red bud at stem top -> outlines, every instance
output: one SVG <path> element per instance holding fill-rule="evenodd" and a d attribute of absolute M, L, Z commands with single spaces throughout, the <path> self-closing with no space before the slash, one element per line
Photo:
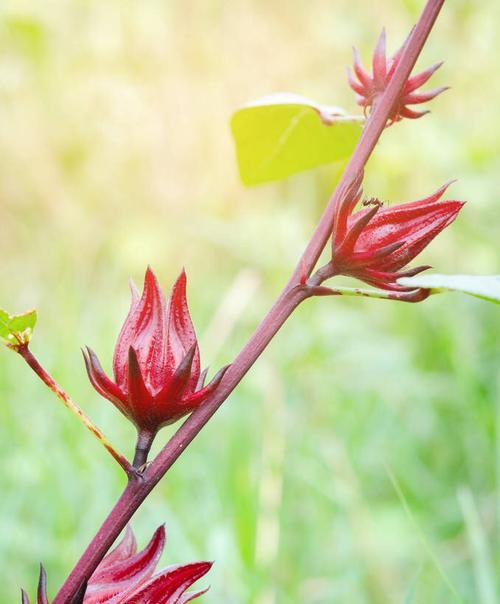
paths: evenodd
<path fill-rule="evenodd" d="M 88 348 L 84 353 L 87 370 L 92 384 L 99 393 L 113 402 L 118 409 L 135 424 L 139 432 L 139 439 L 134 466 L 143 465 L 155 434 L 163 426 L 174 422 L 200 405 L 214 390 L 222 378 L 225 368 L 206 386 L 199 385 L 200 371 L 200 357 L 197 339 L 188 308 L 186 296 L 186 276 L 183 270 L 173 287 L 170 297 L 166 300 L 153 272 L 149 267 L 146 272 L 143 292 L 141 298 L 133 288 L 131 307 L 117 341 L 113 360 L 114 382 L 106 375 L 93 351 Z"/>

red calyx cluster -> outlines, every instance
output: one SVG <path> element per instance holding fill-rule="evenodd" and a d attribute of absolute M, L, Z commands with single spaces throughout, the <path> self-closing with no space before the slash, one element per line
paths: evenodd
<path fill-rule="evenodd" d="M 358 50 L 354 47 L 353 51 L 354 57 L 353 66 L 357 81 L 350 70 L 348 70 L 348 80 L 351 87 L 356 93 L 356 102 L 366 110 L 374 105 L 378 99 L 386 89 L 393 75 L 404 49 L 404 45 L 390 58 L 386 59 L 386 39 L 385 30 L 382 31 L 373 54 L 372 63 L 372 75 L 363 67 Z M 409 78 L 406 83 L 389 116 L 390 123 L 399 121 L 403 118 L 417 119 L 430 111 L 417 111 L 408 107 L 408 105 L 427 103 L 449 87 L 438 87 L 422 93 L 417 92 L 418 88 L 427 82 L 433 74 L 443 64 L 440 62 Z"/>
<path fill-rule="evenodd" d="M 329 269 L 332 274 L 341 274 L 357 278 L 375 287 L 392 291 L 407 292 L 413 289 L 398 284 L 396 279 L 415 275 L 431 267 L 425 265 L 402 271 L 404 267 L 418 255 L 437 235 L 454 220 L 464 203 L 460 201 L 444 201 L 440 199 L 450 183 L 447 183 L 430 196 L 416 201 L 385 207 L 376 199 L 365 202 L 366 207 L 353 214 L 352 213 L 362 194 L 361 190 L 344 200 L 337 212 L 332 240 L 332 258 Z"/>
<path fill-rule="evenodd" d="M 203 403 L 219 384 L 227 368 L 222 368 L 208 385 L 204 385 L 207 370 L 200 372 L 200 355 L 196 336 L 189 312 L 186 296 L 186 276 L 184 271 L 179 275 L 167 302 L 152 270 L 147 268 L 142 297 L 132 286 L 132 301 L 130 310 L 117 340 L 113 360 L 114 382 L 105 374 L 95 353 L 89 347 L 83 352 L 90 381 L 98 393 L 109 400 L 140 429 L 155 434 L 161 427 L 174 422 Z"/>
<path fill-rule="evenodd" d="M 164 526 L 160 526 L 145 549 L 137 553 L 137 544 L 132 530 L 128 527 L 122 541 L 102 561 L 90 579 L 83 600 L 83 604 L 186 604 L 207 591 L 186 592 L 195 582 L 210 570 L 212 563 L 203 561 L 184 565 L 172 565 L 152 575 L 163 551 L 166 539 Z M 42 566 L 39 581 L 37 599 L 38 604 L 48 604 L 46 575 Z M 23 590 L 22 595 L 22 604 L 31 604 L 27 595 Z"/>

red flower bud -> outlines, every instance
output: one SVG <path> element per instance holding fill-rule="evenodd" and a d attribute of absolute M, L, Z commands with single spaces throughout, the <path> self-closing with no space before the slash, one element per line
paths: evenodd
<path fill-rule="evenodd" d="M 138 553 L 135 537 L 131 529 L 127 528 L 125 535 L 120 544 L 103 559 L 89 580 L 82 604 L 186 604 L 207 591 L 186 592 L 193 583 L 203 576 L 210 570 L 212 563 L 203 561 L 184 565 L 173 565 L 152 576 L 163 551 L 166 539 L 164 526 L 160 526 L 144 550 Z M 48 604 L 45 572 L 42 566 L 40 576 L 37 600 L 38 604 Z M 22 604 L 31 604 L 27 595 L 23 590 L 22 595 Z"/>
<path fill-rule="evenodd" d="M 332 256 L 331 267 L 333 272 L 354 277 L 379 288 L 396 291 L 409 291 L 409 289 L 397 284 L 397 279 L 406 276 L 412 276 L 431 267 L 421 266 L 404 271 L 400 270 L 412 260 L 446 227 L 454 220 L 463 205 L 462 201 L 439 201 L 450 182 L 426 198 L 394 206 L 385 207 L 376 199 L 365 201 L 364 205 L 370 206 L 351 215 L 352 210 L 361 197 L 361 191 L 341 204 L 337 217 L 332 242 Z"/>
<path fill-rule="evenodd" d="M 48 604 L 47 587 L 47 578 L 45 570 L 43 566 L 44 565 L 40 565 L 40 569 L 38 586 L 37 591 L 37 604 Z M 27 594 L 24 590 L 21 590 L 22 604 L 30 604 L 30 600 Z"/>
<path fill-rule="evenodd" d="M 203 403 L 219 384 L 227 368 L 221 369 L 209 384 L 204 386 L 206 371 L 200 373 L 200 355 L 196 336 L 189 312 L 186 297 L 186 274 L 182 272 L 173 287 L 170 297 L 167 302 L 153 272 L 149 267 L 146 271 L 143 294 L 140 298 L 136 289 L 132 286 L 132 301 L 130 310 L 117 340 L 113 360 L 114 382 L 105 374 L 95 353 L 89 347 L 83 352 L 89 378 L 96 391 L 109 400 L 140 429 L 154 433 L 163 426 L 174 422 Z"/>
<path fill-rule="evenodd" d="M 353 48 L 354 60 L 354 72 L 358 80 L 348 69 L 348 80 L 351 87 L 356 93 L 356 102 L 366 110 L 373 105 L 386 89 L 392 77 L 403 52 L 404 45 L 390 58 L 386 59 L 386 39 L 385 32 L 383 28 L 373 54 L 372 63 L 373 72 L 371 76 L 363 66 L 357 49 Z M 449 87 L 438 87 L 424 93 L 417 93 L 417 89 L 428 81 L 433 74 L 442 64 L 441 62 L 433 65 L 422 72 L 411 77 L 407 81 L 389 116 L 391 124 L 404 118 L 416 119 L 425 115 L 428 111 L 416 111 L 407 106 L 429 102 Z"/>

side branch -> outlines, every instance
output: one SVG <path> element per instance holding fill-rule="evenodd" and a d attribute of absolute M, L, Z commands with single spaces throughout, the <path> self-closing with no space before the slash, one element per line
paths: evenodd
<path fill-rule="evenodd" d="M 64 404 L 69 409 L 73 412 L 94 436 L 95 436 L 129 476 L 133 475 L 135 471 L 133 467 L 123 455 L 116 451 L 109 440 L 103 433 L 61 387 L 57 383 L 43 367 L 25 344 L 15 349 L 37 375 L 47 386 Z"/>

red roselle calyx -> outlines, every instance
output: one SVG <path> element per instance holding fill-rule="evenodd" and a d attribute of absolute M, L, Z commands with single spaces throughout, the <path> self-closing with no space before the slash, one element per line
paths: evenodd
<path fill-rule="evenodd" d="M 130 310 L 117 340 L 113 360 L 114 382 L 105 374 L 95 353 L 89 347 L 84 352 L 85 363 L 91 383 L 100 394 L 109 400 L 128 418 L 137 426 L 139 434 L 138 447 L 134 464 L 137 467 L 143 464 L 154 436 L 161 427 L 172 423 L 201 405 L 219 384 L 227 367 L 220 370 L 208 385 L 204 385 L 207 370 L 200 372 L 200 355 L 196 336 L 189 312 L 186 296 L 186 276 L 184 271 L 179 275 L 167 302 L 152 270 L 147 268 L 142 297 L 132 286 L 132 301 Z"/>
<path fill-rule="evenodd" d="M 332 241 L 332 259 L 328 267 L 328 274 L 341 274 L 354 277 L 378 288 L 395 291 L 406 292 L 412 289 L 398 285 L 397 279 L 415 275 L 430 267 L 426 265 L 405 270 L 401 270 L 421 252 L 438 234 L 454 220 L 464 203 L 460 201 L 444 201 L 440 199 L 450 183 L 447 183 L 430 196 L 416 201 L 385 207 L 376 198 L 363 202 L 364 207 L 352 215 L 354 208 L 361 198 L 362 190 L 348 197 L 341 203 L 337 212 Z"/>
<path fill-rule="evenodd" d="M 105 556 L 88 582 L 82 604 L 186 604 L 207 591 L 185 592 L 210 569 L 213 563 L 204 561 L 183 565 L 170 566 L 153 575 L 164 548 L 166 539 L 164 526 L 157 529 L 148 545 L 138 553 L 135 537 L 131 529 L 127 528 L 125 535 L 117 547 Z M 42 566 L 39 581 L 37 599 L 38 604 L 48 604 L 46 575 Z M 23 590 L 22 595 L 22 604 L 31 604 L 27 595 Z"/>
<path fill-rule="evenodd" d="M 386 89 L 392 77 L 403 52 L 404 45 L 390 58 L 386 59 L 386 39 L 385 30 L 382 31 L 373 54 L 372 63 L 372 75 L 363 67 L 358 50 L 353 48 L 354 57 L 353 66 L 357 81 L 350 70 L 348 70 L 348 80 L 351 87 L 356 93 L 356 102 L 366 110 L 374 105 Z M 428 81 L 433 74 L 443 63 L 440 62 L 409 78 L 404 86 L 389 115 L 389 123 L 399 121 L 403 118 L 417 119 L 430 111 L 417 111 L 409 108 L 408 105 L 427 103 L 449 87 L 438 87 L 425 92 L 418 93 L 417 89 Z"/>

